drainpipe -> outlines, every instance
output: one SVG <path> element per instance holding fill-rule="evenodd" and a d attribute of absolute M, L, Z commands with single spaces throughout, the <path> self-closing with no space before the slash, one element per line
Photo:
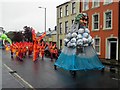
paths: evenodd
<path fill-rule="evenodd" d="M 120 64 L 120 0 L 118 3 L 118 61 Z"/>
<path fill-rule="evenodd" d="M 57 25 L 56 27 L 57 37 L 56 35 L 57 40 L 56 44 L 59 49 L 59 12 L 58 7 L 56 7 L 57 11 L 56 13 L 57 15 L 57 19 L 56 17 L 57 23 L 56 21 Z"/>
<path fill-rule="evenodd" d="M 82 12 L 82 8 L 81 4 L 82 6 L 82 1 L 80 0 L 80 4 L 79 8 L 80 6 L 79 10 L 80 14 Z"/>
<path fill-rule="evenodd" d="M 120 64 L 120 0 L 118 3 L 118 64 Z M 118 68 L 118 76 L 120 74 L 120 68 Z M 120 78 L 118 77 L 118 85 L 120 82 L 120 80 L 119 82 Z M 119 88 L 120 88 L 119 84 L 118 87 Z"/>

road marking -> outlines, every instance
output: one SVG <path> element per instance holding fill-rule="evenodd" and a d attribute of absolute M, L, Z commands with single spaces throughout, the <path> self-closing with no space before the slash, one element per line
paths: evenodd
<path fill-rule="evenodd" d="M 10 71 L 14 71 L 10 68 L 9 68 L 5 63 L 4 66 Z"/>
<path fill-rule="evenodd" d="M 35 90 L 35 88 L 26 81 L 21 77 L 19 77 L 21 76 L 16 73 L 14 73 L 14 75 L 27 85 L 30 87 L 28 88 L 32 88 L 30 89 Z M 3 65 L 10 71 L 14 71 L 12 69 L 5 64 Z"/>

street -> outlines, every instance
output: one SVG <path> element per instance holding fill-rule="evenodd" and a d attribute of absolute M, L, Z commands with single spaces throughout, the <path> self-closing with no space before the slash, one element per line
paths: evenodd
<path fill-rule="evenodd" d="M 33 59 L 28 57 L 24 58 L 24 61 L 19 61 L 14 58 L 15 59 L 11 59 L 10 56 L 10 52 L 8 51 L 3 50 L 3 52 L 0 48 L 0 52 L 2 52 L 2 88 L 33 88 L 31 89 L 39 88 L 116 88 L 116 90 L 117 90 L 120 80 L 117 73 L 113 73 L 105 71 L 103 74 L 101 71 L 77 71 L 77 76 L 74 78 L 73 79 L 69 71 L 64 70 L 60 68 L 59 68 L 56 70 L 54 70 L 54 60 L 53 62 L 49 59 L 51 58 L 44 58 L 46 59 L 42 61 L 40 57 L 38 60 L 39 61 L 34 62 L 31 60 Z"/>

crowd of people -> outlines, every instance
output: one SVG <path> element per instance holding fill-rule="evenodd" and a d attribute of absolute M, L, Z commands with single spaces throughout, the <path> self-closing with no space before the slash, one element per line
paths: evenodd
<path fill-rule="evenodd" d="M 33 61 L 35 61 L 39 59 L 40 56 L 42 60 L 44 60 L 44 56 L 47 55 L 45 54 L 49 52 L 49 55 L 51 59 L 52 62 L 53 58 L 57 58 L 58 56 L 58 47 L 57 49 L 56 44 L 51 43 L 53 42 L 49 43 L 45 43 L 44 41 L 38 42 L 39 41 L 32 43 L 34 42 L 20 42 L 12 43 L 10 46 L 10 47 L 6 45 L 6 47 L 5 45 L 7 52 L 8 50 L 11 51 L 11 58 L 17 57 L 15 58 L 18 60 L 23 61 L 23 58 L 27 57 L 25 56 L 32 57 L 33 57 Z"/>

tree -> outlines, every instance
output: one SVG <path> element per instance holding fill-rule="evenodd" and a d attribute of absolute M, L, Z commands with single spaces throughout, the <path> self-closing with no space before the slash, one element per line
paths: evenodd
<path fill-rule="evenodd" d="M 14 36 L 14 32 L 13 31 L 9 31 L 9 32 L 5 34 L 13 41 Z"/>
<path fill-rule="evenodd" d="M 23 36 L 22 31 L 18 31 L 20 32 L 14 32 L 14 38 L 13 38 L 15 42 L 19 42 L 23 41 Z"/>
<path fill-rule="evenodd" d="M 24 31 L 24 38 L 25 36 L 24 41 L 32 42 L 32 28 L 25 26 L 23 27 Z"/>
<path fill-rule="evenodd" d="M 13 41 L 11 42 L 19 42 L 23 41 L 23 36 L 22 31 L 17 32 L 13 31 L 15 32 L 11 31 L 7 33 L 6 33 L 8 37 Z"/>

